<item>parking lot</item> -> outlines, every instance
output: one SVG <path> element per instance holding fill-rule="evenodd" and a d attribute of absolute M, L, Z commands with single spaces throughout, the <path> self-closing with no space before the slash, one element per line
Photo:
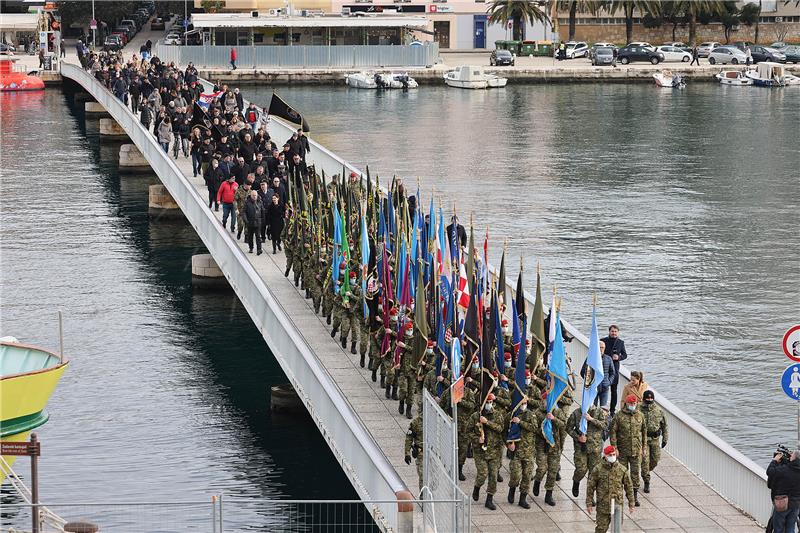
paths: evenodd
<path fill-rule="evenodd" d="M 593 67 L 588 58 L 582 58 L 559 61 L 551 57 L 539 57 L 517 56 L 514 67 L 504 66 L 492 67 L 500 70 L 504 70 L 559 67 L 572 69 L 577 68 L 593 69 L 598 68 L 614 68 L 609 66 L 603 67 Z M 491 50 L 476 52 L 463 52 L 455 51 L 451 52 L 446 50 L 439 52 L 445 66 L 452 67 L 459 65 L 482 65 L 488 67 Z M 653 65 L 648 62 L 633 62 L 624 68 L 641 68 L 652 69 Z M 679 66 L 688 67 L 688 63 L 674 62 L 664 62 L 659 65 L 660 67 L 671 66 Z M 707 59 L 700 58 L 700 66 L 710 66 Z"/>

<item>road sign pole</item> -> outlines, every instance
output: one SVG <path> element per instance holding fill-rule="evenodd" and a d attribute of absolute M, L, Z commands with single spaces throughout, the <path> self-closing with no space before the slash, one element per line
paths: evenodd
<path fill-rule="evenodd" d="M 800 450 L 800 400 L 797 401 L 798 411 L 798 418 L 797 420 L 798 424 L 797 437 L 797 445 L 796 450 Z"/>
<path fill-rule="evenodd" d="M 39 501 L 38 470 L 38 455 L 34 453 L 31 457 L 31 492 L 32 514 L 32 533 L 40 533 L 40 523 L 39 518 L 40 514 L 38 505 Z M 30 437 L 31 448 L 35 448 L 38 441 L 37 433 L 32 433 Z"/>

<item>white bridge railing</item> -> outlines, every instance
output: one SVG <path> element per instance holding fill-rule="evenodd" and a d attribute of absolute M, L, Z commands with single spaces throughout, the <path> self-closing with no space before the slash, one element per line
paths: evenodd
<path fill-rule="evenodd" d="M 164 184 L 225 275 L 308 410 L 362 500 L 379 501 L 369 511 L 382 530 L 407 531 L 412 521 L 413 508 L 404 502 L 411 497 L 405 484 L 354 411 L 333 379 L 315 355 L 280 303 L 273 295 L 247 258 L 216 219 L 193 185 L 161 148 L 152 134 L 143 128 L 134 114 L 88 73 L 76 65 L 62 62 L 61 75 L 79 84 L 99 102 L 126 132 Z"/>

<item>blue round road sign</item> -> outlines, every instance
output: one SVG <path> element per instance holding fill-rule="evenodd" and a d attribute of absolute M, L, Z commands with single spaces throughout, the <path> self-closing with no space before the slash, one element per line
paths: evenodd
<path fill-rule="evenodd" d="M 800 400 L 800 363 L 799 363 L 788 366 L 784 371 L 781 379 L 781 383 L 783 390 L 788 397 L 794 400 Z"/>

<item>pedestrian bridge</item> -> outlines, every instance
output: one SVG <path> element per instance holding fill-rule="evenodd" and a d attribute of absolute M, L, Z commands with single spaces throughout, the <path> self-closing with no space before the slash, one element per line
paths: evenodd
<path fill-rule="evenodd" d="M 88 73 L 75 64 L 61 62 L 63 80 L 71 80 L 103 106 L 143 154 L 216 261 L 300 397 L 361 499 L 372 501 L 367 508 L 383 531 L 409 531 L 419 529 L 419 507 L 406 502 L 418 494 L 416 467 L 404 464 L 403 442 L 409 422 L 360 366 L 358 358 L 329 336 L 329 327 L 314 313 L 309 300 L 284 276 L 284 255 L 247 255 L 244 243 L 235 239 L 220 223 L 221 214 L 207 208 L 207 193 L 202 178 L 192 178 L 191 163 L 186 157 L 176 161 L 163 152 L 153 135 L 141 126 L 136 116 Z M 664 458 L 652 475 L 651 494 L 639 494 L 642 506 L 629 516 L 626 510 L 624 530 L 762 532 L 756 521 L 765 524 L 772 509 L 764 470 L 697 422 L 656 391 L 656 396 L 670 424 L 670 438 Z M 506 485 L 498 483 L 497 510 L 492 512 L 477 504 L 471 506 L 472 531 L 594 531 L 593 519 L 584 509 L 585 481 L 578 499 L 571 497 L 572 447 L 567 438 L 555 508 L 543 504 L 542 497 L 532 499 L 530 511 L 505 502 Z M 352 171 L 361 172 L 313 141 L 308 161 L 329 175 Z M 565 321 L 565 326 L 576 339 L 567 346 L 572 361 L 582 362 L 587 353 L 588 338 Z M 279 140 L 290 137 L 293 127 L 273 117 L 268 128 L 271 136 Z M 475 465 L 469 460 L 463 470 L 468 479 L 459 485 L 466 494 L 472 493 Z M 623 366 L 620 387 L 626 383 L 630 373 Z M 528 305 L 533 306 L 533 296 L 526 293 Z M 504 477 L 509 477 L 506 459 Z"/>

